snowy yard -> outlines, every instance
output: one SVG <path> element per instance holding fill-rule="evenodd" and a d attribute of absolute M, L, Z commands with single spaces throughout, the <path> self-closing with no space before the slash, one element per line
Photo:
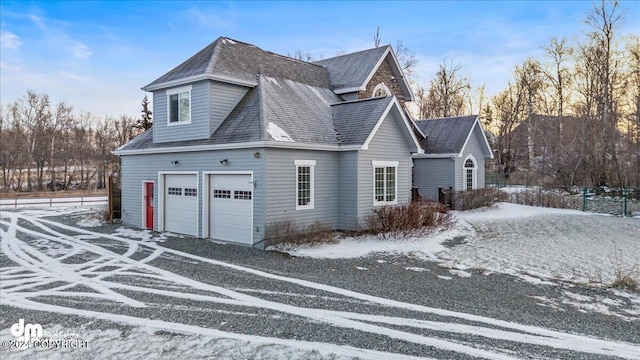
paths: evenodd
<path fill-rule="evenodd" d="M 630 275 L 640 284 L 640 218 L 624 218 L 586 213 L 574 210 L 543 208 L 506 203 L 499 203 L 494 208 L 455 212 L 457 223 L 452 229 L 422 238 L 382 241 L 376 236 L 344 239 L 338 244 L 298 248 L 287 252 L 291 255 L 318 258 L 353 258 L 383 252 L 410 254 L 439 262 L 445 266 L 457 270 L 479 269 L 488 272 L 498 272 L 513 275 L 536 282 L 548 280 L 558 280 L 597 285 L 611 285 L 616 279 L 616 271 Z"/>
<path fill-rule="evenodd" d="M 16 339 L 9 328 L 22 317 L 26 323 L 41 324 L 46 332 L 70 334 L 89 343 L 85 349 L 2 349 L 2 359 L 30 357 L 51 358 L 181 358 L 346 359 L 487 358 L 491 359 L 544 358 L 581 358 L 598 355 L 637 359 L 640 352 L 640 296 L 626 291 L 582 292 L 554 281 L 611 283 L 616 268 L 634 270 L 640 257 L 640 220 L 590 215 L 574 211 L 531 208 L 501 203 L 496 209 L 457 213 L 459 224 L 451 230 L 421 239 L 382 241 L 376 238 L 344 239 L 336 245 L 296 249 L 292 258 L 194 239 L 106 226 L 90 210 L 74 209 L 25 210 L 0 212 L 1 339 L 4 347 Z M 497 314 L 480 308 L 460 310 L 444 301 L 438 306 L 430 306 L 432 298 L 454 299 L 474 284 L 471 280 L 506 288 L 500 293 L 477 294 L 479 303 L 522 290 L 522 305 L 542 318 L 526 323 L 481 314 Z M 515 275 L 528 283 L 514 283 L 504 276 L 492 278 L 491 272 Z M 593 321 L 596 329 L 576 327 L 586 319 Z M 622 333 L 600 333 L 608 328 L 626 330 Z M 196 244 L 200 247 L 183 251 L 184 244 Z M 569 323 L 552 324 L 559 315 Z M 468 299 L 459 299 L 463 309 Z M 352 260 L 329 260 L 348 257 Z"/>

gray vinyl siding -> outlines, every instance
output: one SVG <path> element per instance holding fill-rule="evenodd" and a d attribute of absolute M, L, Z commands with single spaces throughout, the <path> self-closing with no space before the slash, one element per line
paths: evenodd
<path fill-rule="evenodd" d="M 308 224 L 318 220 L 336 229 L 338 202 L 338 156 L 338 152 L 265 148 L 267 194 L 265 211 L 267 224 L 280 221 L 289 220 L 301 225 Z M 296 210 L 296 169 L 295 160 L 315 160 L 316 164 L 314 168 L 314 209 Z"/>
<path fill-rule="evenodd" d="M 392 113 L 389 113 L 379 128 L 369 144 L 368 150 L 358 150 L 358 217 L 361 225 L 365 225 L 366 219 L 374 208 L 374 170 L 372 165 L 372 161 L 399 161 L 397 177 L 397 203 L 400 204 L 410 201 L 411 193 L 411 168 L 412 164 L 411 155 L 411 150 L 403 134 L 404 130 L 400 128 L 399 122 Z"/>
<path fill-rule="evenodd" d="M 209 126 L 209 87 L 206 81 L 201 81 L 192 84 L 190 105 L 191 109 L 191 123 L 178 125 L 168 126 L 167 121 L 167 116 L 168 112 L 167 105 L 167 100 L 166 89 L 158 90 L 153 93 L 153 109 L 154 121 L 153 132 L 154 143 L 158 143 L 202 139 L 210 137 Z"/>
<path fill-rule="evenodd" d="M 248 88 L 240 86 L 213 81 L 209 81 L 210 119 L 209 118 L 210 123 L 208 133 L 210 137 L 213 133 L 235 107 L 246 93 Z"/>
<path fill-rule="evenodd" d="M 464 189 L 464 172 L 463 165 L 466 158 L 469 154 L 472 154 L 476 161 L 478 167 L 476 172 L 477 180 L 477 188 L 485 188 L 485 163 L 486 145 L 483 144 L 484 140 L 480 132 L 481 130 L 477 125 L 473 130 L 473 131 L 462 153 L 462 157 L 456 158 L 455 164 L 456 174 L 456 190 L 461 191 Z"/>
<path fill-rule="evenodd" d="M 254 153 L 259 149 L 240 149 L 232 150 L 162 154 L 130 155 L 121 156 L 122 162 L 122 216 L 124 224 L 131 227 L 138 228 L 142 227 L 142 185 L 143 181 L 155 181 L 154 208 L 154 225 L 157 231 L 158 221 L 158 206 L 159 192 L 158 172 L 187 172 L 198 171 L 198 237 L 204 237 L 209 234 L 203 234 L 203 221 L 209 221 L 203 218 L 202 200 L 203 192 L 203 171 L 253 171 L 253 179 L 257 184 L 253 196 L 253 210 L 254 244 L 264 239 L 264 201 L 266 192 L 263 159 L 254 157 Z M 228 159 L 227 165 L 220 164 L 221 159 Z M 172 161 L 179 161 L 177 166 L 170 165 Z"/>
<path fill-rule="evenodd" d="M 438 187 L 448 188 L 454 185 L 454 160 L 450 158 L 434 159 L 416 158 L 414 161 L 414 186 L 416 186 L 423 199 L 433 201 L 438 201 Z"/>
<path fill-rule="evenodd" d="M 338 170 L 339 174 L 338 185 L 338 211 L 337 228 L 341 230 L 357 230 L 358 224 L 357 210 L 358 208 L 358 200 L 357 196 L 358 192 L 358 151 L 350 151 L 348 152 L 342 152 L 338 153 Z"/>

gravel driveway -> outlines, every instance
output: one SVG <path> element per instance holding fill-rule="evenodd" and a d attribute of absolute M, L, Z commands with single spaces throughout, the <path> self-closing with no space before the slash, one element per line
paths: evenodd
<path fill-rule="evenodd" d="M 0 226 L 2 230 L 0 272 L 2 282 L 0 332 L 3 341 L 13 339 L 8 329 L 21 318 L 46 328 L 83 329 L 91 340 L 86 349 L 2 349 L 2 358 L 21 358 L 24 354 L 46 359 L 56 354 L 66 358 L 130 358 L 135 349 L 121 349 L 128 339 L 140 340 L 139 328 L 149 329 L 144 341 L 155 345 L 138 352 L 140 358 L 186 358 L 195 356 L 217 358 L 369 358 L 373 359 L 406 358 L 467 359 L 561 358 L 565 359 L 640 358 L 640 319 L 587 312 L 564 302 L 568 293 L 580 297 L 599 297 L 623 309 L 633 306 L 634 298 L 602 289 L 593 289 L 560 284 L 532 284 L 515 277 L 499 274 L 483 275 L 470 269 L 468 277 L 451 276 L 449 269 L 409 256 L 376 256 L 347 260 L 324 260 L 296 258 L 283 254 L 183 237 L 165 237 L 144 241 L 117 234 L 118 225 L 81 229 L 74 214 L 47 219 L 4 212 Z M 114 330 L 120 334 L 97 351 L 91 343 L 100 344 L 100 339 L 89 334 Z M 227 347 L 217 340 L 216 347 L 202 347 L 203 337 L 241 341 Z M 174 338 L 191 343 L 183 349 L 175 347 Z M 248 354 L 232 347 L 253 348 Z"/>

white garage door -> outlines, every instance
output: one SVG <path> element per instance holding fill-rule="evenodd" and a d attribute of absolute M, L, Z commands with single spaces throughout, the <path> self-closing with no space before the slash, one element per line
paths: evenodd
<path fill-rule="evenodd" d="M 253 188 L 250 175 L 231 174 L 217 175 L 210 175 L 210 187 L 209 202 L 210 206 L 209 215 L 209 236 L 210 238 L 247 244 L 252 244 L 252 216 Z"/>
<path fill-rule="evenodd" d="M 166 231 L 197 236 L 198 202 L 197 175 L 188 175 L 182 174 L 178 175 L 170 174 L 165 175 L 164 204 L 164 219 Z"/>

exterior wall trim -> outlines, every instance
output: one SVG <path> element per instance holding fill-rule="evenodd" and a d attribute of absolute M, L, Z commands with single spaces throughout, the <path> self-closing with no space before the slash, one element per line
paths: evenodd
<path fill-rule="evenodd" d="M 472 169 L 472 190 L 478 189 L 477 188 L 477 177 L 478 163 L 475 158 L 472 154 L 469 154 L 462 162 L 462 170 L 463 190 L 467 191 L 466 186 L 466 176 L 467 176 L 466 172 L 469 168 L 465 167 L 465 163 L 469 159 L 473 161 L 474 166 Z"/>
<path fill-rule="evenodd" d="M 296 168 L 296 181 L 295 179 L 296 187 L 294 196 L 296 201 L 296 210 L 311 210 L 315 208 L 315 172 L 316 160 L 294 160 L 294 164 Z M 305 205 L 298 205 L 298 193 L 299 189 L 298 175 L 298 168 L 302 166 L 306 166 L 310 167 L 310 200 L 309 204 Z"/>
<path fill-rule="evenodd" d="M 187 125 L 192 123 L 192 110 L 193 106 L 191 92 L 192 94 L 193 85 L 187 85 L 185 86 L 172 88 L 165 90 L 166 96 L 166 103 L 167 101 L 166 109 L 167 111 L 166 115 L 167 126 L 170 127 L 174 126 Z M 173 123 L 170 121 L 171 117 L 170 109 L 171 107 L 171 95 L 180 94 L 178 93 L 189 92 L 189 121 L 180 122 L 180 121 Z"/>
<path fill-rule="evenodd" d="M 143 90 L 149 92 L 162 89 L 191 83 L 203 80 L 211 80 L 223 82 L 238 85 L 249 87 L 253 88 L 253 87 L 257 86 L 257 82 L 253 82 L 220 75 L 202 74 L 179 79 L 169 81 L 153 85 L 148 85 L 141 88 Z"/>
<path fill-rule="evenodd" d="M 413 154 L 412 157 L 417 159 L 424 158 L 452 158 L 459 157 L 460 153 L 448 153 L 444 154 Z"/>
<path fill-rule="evenodd" d="M 372 184 L 373 192 L 372 194 L 373 206 L 396 205 L 398 202 L 398 175 L 399 161 L 378 161 L 374 160 L 371 161 L 372 167 Z M 395 182 L 394 195 L 394 200 L 390 202 L 386 201 L 376 201 L 375 174 L 375 169 L 378 167 L 395 167 L 395 177 L 394 184 Z M 386 174 L 384 180 L 386 183 Z"/>
<path fill-rule="evenodd" d="M 214 150 L 244 149 L 249 148 L 283 148 L 292 149 L 315 150 L 338 151 L 350 151 L 363 149 L 362 145 L 347 145 L 349 146 L 298 143 L 266 141 L 258 141 L 256 142 L 235 143 L 225 144 L 197 145 L 191 146 L 160 147 L 154 148 L 130 150 L 121 150 L 117 149 L 111 152 L 117 156 L 132 155 L 170 153 L 207 151 Z"/>
<path fill-rule="evenodd" d="M 483 141 L 484 139 L 483 143 L 485 146 L 490 155 L 488 158 L 492 159 L 494 158 L 492 149 L 480 124 L 478 115 L 477 117 L 476 115 L 474 123 L 471 129 L 471 130 L 467 136 L 458 156 L 462 158 L 464 150 L 466 147 L 468 142 L 472 135 L 475 130 L 475 129 L 477 125 L 482 135 Z"/>
<path fill-rule="evenodd" d="M 401 109 L 401 107 L 396 97 L 394 96 L 392 101 L 389 104 L 379 119 L 371 132 L 362 146 L 361 149 L 368 150 L 369 143 L 371 142 L 381 125 L 393 107 L 397 105 L 398 112 L 402 120 L 405 127 L 412 139 L 416 150 L 416 154 L 423 154 L 424 151 L 420 145 L 418 140 L 415 135 L 408 120 Z"/>

